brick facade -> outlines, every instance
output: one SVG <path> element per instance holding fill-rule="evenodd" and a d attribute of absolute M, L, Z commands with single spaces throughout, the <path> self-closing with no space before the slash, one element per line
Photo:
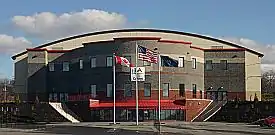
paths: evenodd
<path fill-rule="evenodd" d="M 210 101 L 204 99 L 211 86 L 211 91 L 215 91 L 222 87 L 222 90 L 227 92 L 228 99 L 248 99 L 247 96 L 252 94 L 245 91 L 248 87 L 246 73 L 247 69 L 246 62 L 251 60 L 254 56 L 262 57 L 263 55 L 252 50 L 221 40 L 194 34 L 182 33 L 169 31 L 147 30 L 127 30 L 102 32 L 68 38 L 40 46 L 34 49 L 27 49 L 26 52 L 13 56 L 13 59 L 17 59 L 15 69 L 15 80 L 17 93 L 29 95 L 21 99 L 32 101 L 37 100 L 37 96 L 40 101 L 48 101 L 49 95 L 54 93 L 58 95 L 65 93 L 70 96 L 75 95 L 89 95 L 91 92 L 91 85 L 96 85 L 96 97 L 92 97 L 101 101 L 112 101 L 113 97 L 106 97 L 107 84 L 113 84 L 113 74 L 112 67 L 106 67 L 107 62 L 106 58 L 111 56 L 114 52 L 116 55 L 130 58 L 130 63 L 135 64 L 135 48 L 136 44 L 140 45 L 152 50 L 157 47 L 161 55 L 168 56 L 177 59 L 180 57 L 184 57 L 183 67 L 161 67 L 161 86 L 165 83 L 169 83 L 169 93 L 168 97 L 160 96 L 164 100 L 178 100 L 185 101 L 186 117 L 188 121 L 192 120 Z M 143 61 L 139 60 L 136 66 L 145 66 L 146 70 L 146 82 L 139 82 L 139 99 L 146 100 L 156 100 L 158 97 L 158 67 L 156 63 L 149 66 L 144 65 Z M 116 65 L 116 97 L 117 101 L 126 101 L 135 99 L 135 83 L 130 81 L 129 68 Z M 124 97 L 124 86 L 127 82 L 131 84 L 132 97 Z M 151 83 L 151 93 L 149 97 L 144 97 L 144 83 Z M 69 62 L 69 71 L 62 71 L 64 62 Z M 96 58 L 96 67 L 91 69 L 91 58 Z M 180 85 L 184 84 L 184 96 L 180 96 Z M 207 61 L 212 61 L 212 70 L 207 69 Z M 249 89 L 254 92 L 259 87 L 250 85 Z M 192 59 L 196 58 L 196 68 L 192 68 Z M 54 64 L 54 71 L 49 71 L 49 65 Z M 226 59 L 226 69 L 223 69 L 221 62 L 225 62 Z M 137 35 L 142 37 L 128 38 L 126 36 L 132 36 Z M 250 58 L 247 58 L 246 52 L 251 52 Z M 83 68 L 80 70 L 80 61 L 83 61 Z M 223 49 L 213 49 L 212 46 L 221 47 Z M 257 70 L 257 67 L 249 69 L 249 71 Z M 251 81 L 258 83 L 256 78 Z M 54 50 L 57 48 L 63 48 L 60 50 Z M 182 41 L 174 41 L 176 39 Z M 195 91 L 192 90 L 195 86 Z"/>

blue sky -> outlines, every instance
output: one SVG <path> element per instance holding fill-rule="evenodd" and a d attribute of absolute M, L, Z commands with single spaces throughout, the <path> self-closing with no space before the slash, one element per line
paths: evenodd
<path fill-rule="evenodd" d="M 267 53 L 274 53 L 270 49 L 266 49 L 266 45 L 273 45 L 275 42 L 274 33 L 275 35 L 275 19 L 274 15 L 275 11 L 275 0 L 269 0 L 262 1 L 256 0 L 232 0 L 228 1 L 214 0 L 170 0 L 140 0 L 136 1 L 124 0 L 79 0 L 75 1 L 61 0 L 46 0 L 42 1 L 34 0 L 2 0 L 0 8 L 0 34 L 14 37 L 12 38 L 23 37 L 30 42 L 32 47 L 47 40 L 27 30 L 21 25 L 21 27 L 16 27 L 12 20 L 15 16 L 32 16 L 37 13 L 38 14 L 42 12 L 49 12 L 58 16 L 65 13 L 77 12 L 81 12 L 85 9 L 95 9 L 110 12 L 115 12 L 124 16 L 127 20 L 127 25 L 124 27 L 138 27 L 170 29 L 174 30 L 198 33 L 209 35 L 216 37 L 229 37 L 243 43 L 244 41 L 238 39 L 246 39 L 244 44 L 249 42 L 250 43 Z M 10 59 L 11 54 L 0 51 L 0 76 L 10 77 L 13 76 L 13 65 L 11 58 Z M 17 42 L 13 47 L 19 46 Z M 1 40 L 0 42 L 0 50 L 1 48 Z M 266 64 L 274 64 L 270 62 Z M 24 23 L 21 19 L 21 24 Z M 92 33 L 93 28 L 90 28 Z M 61 38 L 64 34 L 62 32 Z"/>

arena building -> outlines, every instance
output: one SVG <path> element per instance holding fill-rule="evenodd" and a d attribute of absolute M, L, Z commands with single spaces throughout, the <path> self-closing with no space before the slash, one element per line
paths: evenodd
<path fill-rule="evenodd" d="M 113 117 L 113 53 L 126 58 L 132 63 L 136 62 L 135 45 L 137 44 L 151 50 L 157 49 L 161 56 L 172 59 L 177 61 L 177 65 L 171 66 L 162 64 L 161 68 L 161 120 L 179 120 L 192 121 L 213 104 L 213 101 L 230 100 L 240 99 L 241 100 L 253 100 L 256 96 L 261 101 L 261 60 L 263 54 L 249 48 L 227 41 L 207 36 L 196 34 L 168 30 L 148 29 L 121 29 L 117 30 L 102 31 L 74 36 L 55 41 L 38 46 L 34 48 L 29 48 L 25 51 L 12 57 L 15 63 L 15 89 L 22 101 L 61 102 L 68 105 L 72 111 L 86 121 L 111 121 Z M 146 74 L 145 81 L 138 83 L 140 120 L 155 120 L 157 115 L 158 101 L 158 64 L 137 60 L 138 67 L 145 67 Z M 130 80 L 130 68 L 116 65 L 116 102 L 117 114 L 116 116 L 118 121 L 130 121 L 135 120 L 135 83 Z"/>

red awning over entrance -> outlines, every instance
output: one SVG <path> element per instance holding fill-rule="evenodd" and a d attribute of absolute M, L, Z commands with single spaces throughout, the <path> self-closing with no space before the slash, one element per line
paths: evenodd
<path fill-rule="evenodd" d="M 139 100 L 139 109 L 157 109 L 158 107 L 158 100 Z M 90 100 L 90 108 L 95 109 L 113 108 L 113 102 L 101 102 L 98 100 Z M 186 107 L 181 105 L 174 104 L 173 100 L 161 100 L 161 109 L 169 109 L 173 110 L 180 109 L 186 109 Z M 130 100 L 125 101 L 117 101 L 115 104 L 116 107 L 118 108 L 131 109 L 135 109 L 136 105 L 136 101 L 134 100 Z"/>

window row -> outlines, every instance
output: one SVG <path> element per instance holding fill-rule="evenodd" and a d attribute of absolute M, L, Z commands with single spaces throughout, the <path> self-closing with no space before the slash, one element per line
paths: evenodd
<path fill-rule="evenodd" d="M 91 110 L 91 116 L 92 120 L 90 121 L 112 121 L 113 119 L 113 110 L 111 109 L 105 109 L 103 110 Z M 160 116 L 161 114 L 161 120 L 185 120 L 185 114 L 184 110 L 161 110 Z M 136 120 L 136 110 L 126 109 L 116 109 L 116 120 L 119 121 L 131 121 Z M 144 120 L 157 120 L 158 118 L 158 110 L 150 109 L 146 110 L 140 110 L 138 111 L 139 115 L 139 120 L 143 121 Z"/>
<path fill-rule="evenodd" d="M 125 83 L 124 86 L 124 96 L 127 97 L 131 97 L 133 93 L 132 92 L 132 84 L 130 83 Z M 162 86 L 162 96 L 165 97 L 169 97 L 170 85 L 169 83 L 163 83 Z M 152 92 L 151 91 L 151 83 L 144 83 L 144 97 L 150 97 Z M 113 95 L 113 85 L 111 84 L 107 84 L 106 97 L 112 97 Z M 185 84 L 179 84 L 179 94 L 180 96 L 185 97 Z M 197 98 L 197 86 L 196 84 L 192 84 L 192 92 L 193 98 Z M 91 95 L 96 95 L 97 93 L 96 94 L 97 89 L 96 85 L 91 85 L 90 88 Z M 203 95 L 202 91 L 201 90 L 200 92 L 201 100 Z"/>
<path fill-rule="evenodd" d="M 59 97 L 57 93 L 49 93 L 49 101 L 58 101 L 58 100 L 62 102 L 68 101 L 68 96 L 69 98 L 68 93 L 61 93 L 60 92 Z"/>
<path fill-rule="evenodd" d="M 205 69 L 208 70 L 213 70 L 213 61 L 211 60 L 206 60 L 205 65 Z M 220 68 L 223 70 L 227 70 L 228 69 L 228 65 L 227 60 L 220 60 Z"/>
<path fill-rule="evenodd" d="M 66 61 L 65 60 L 62 64 L 62 71 L 70 71 L 70 62 Z M 113 57 L 111 56 L 107 56 L 106 59 L 106 67 L 112 67 L 113 65 Z M 97 61 L 96 57 L 91 57 L 90 60 L 90 68 L 96 68 L 97 66 Z M 183 57 L 179 57 L 178 60 L 178 67 L 183 67 L 185 66 L 184 62 L 185 58 Z M 49 71 L 55 71 L 55 64 L 54 62 L 50 62 L 48 65 Z M 79 69 L 83 69 L 84 67 L 84 63 L 83 59 L 79 59 L 78 64 L 79 62 Z M 197 65 L 196 64 L 196 58 L 192 58 L 192 68 L 195 69 L 196 69 Z M 143 61 L 143 66 L 151 66 L 151 63 L 146 61 Z M 130 61 L 131 61 L 131 57 L 129 56 L 123 56 Z"/>
<path fill-rule="evenodd" d="M 70 62 L 66 61 L 65 60 L 62 64 L 62 71 L 70 71 Z M 113 65 L 113 57 L 111 56 L 107 56 L 106 59 L 106 66 L 108 67 L 112 67 Z M 95 68 L 96 66 L 96 59 L 95 57 L 91 57 L 90 60 L 90 66 L 91 68 Z M 48 65 L 49 69 L 49 71 L 55 71 L 55 64 L 54 62 L 50 62 Z M 84 63 L 83 59 L 79 59 L 79 69 L 83 69 L 84 67 Z"/>

